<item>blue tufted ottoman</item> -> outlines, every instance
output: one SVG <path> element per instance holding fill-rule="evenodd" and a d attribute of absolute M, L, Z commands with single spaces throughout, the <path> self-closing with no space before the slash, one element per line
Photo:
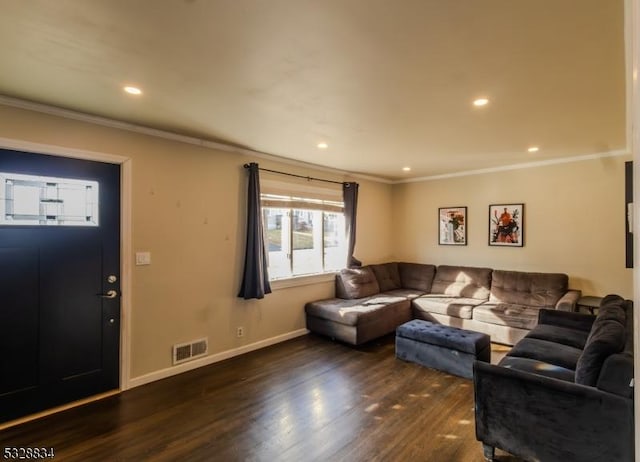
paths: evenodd
<path fill-rule="evenodd" d="M 399 326 L 396 330 L 396 357 L 400 359 L 443 371 L 455 375 L 467 378 L 473 378 L 473 362 L 477 360 L 489 362 L 491 357 L 490 336 L 485 334 L 417 319 L 415 319 Z"/>

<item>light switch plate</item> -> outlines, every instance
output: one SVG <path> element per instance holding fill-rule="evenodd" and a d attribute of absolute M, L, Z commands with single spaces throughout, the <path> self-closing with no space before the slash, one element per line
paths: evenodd
<path fill-rule="evenodd" d="M 136 264 L 137 266 L 144 265 L 150 265 L 151 263 L 151 256 L 150 252 L 136 252 Z"/>

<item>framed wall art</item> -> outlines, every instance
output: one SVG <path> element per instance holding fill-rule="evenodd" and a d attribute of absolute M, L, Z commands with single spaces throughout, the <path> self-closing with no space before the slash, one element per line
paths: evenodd
<path fill-rule="evenodd" d="M 524 204 L 520 203 L 514 204 L 497 204 L 489 206 L 489 246 L 516 247 L 522 247 L 524 244 Z"/>
<path fill-rule="evenodd" d="M 447 208 L 438 208 L 439 222 L 439 245 L 467 245 L 467 207 L 447 207 Z"/>

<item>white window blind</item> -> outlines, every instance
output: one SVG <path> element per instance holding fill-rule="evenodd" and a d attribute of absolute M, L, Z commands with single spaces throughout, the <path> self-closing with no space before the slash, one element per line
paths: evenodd
<path fill-rule="evenodd" d="M 327 187 L 310 185 L 306 182 L 287 182 L 267 179 L 261 181 L 261 201 L 270 279 L 274 280 L 306 275 L 321 274 L 338 270 L 345 266 L 346 254 L 344 215 L 344 207 L 340 185 L 331 184 Z"/>

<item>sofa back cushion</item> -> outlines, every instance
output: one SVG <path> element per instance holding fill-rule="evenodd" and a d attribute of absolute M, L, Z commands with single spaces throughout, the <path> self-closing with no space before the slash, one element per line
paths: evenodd
<path fill-rule="evenodd" d="M 634 376 L 633 351 L 633 302 L 616 295 L 607 295 L 602 301 L 597 314 L 596 321 L 600 322 L 609 321 L 619 322 L 625 328 L 625 346 L 619 353 L 614 353 L 606 357 L 603 362 L 598 376 L 596 385 L 598 389 L 629 398 L 633 397 L 633 387 L 630 382 Z"/>
<path fill-rule="evenodd" d="M 624 348 L 626 340 L 625 330 L 624 326 L 615 320 L 601 319 L 596 319 L 594 323 L 582 353 L 579 358 L 576 366 L 575 379 L 576 383 L 591 386 L 596 386 L 603 364 L 608 357 L 619 352 Z"/>
<path fill-rule="evenodd" d="M 494 270 L 492 276 L 490 301 L 538 307 L 554 307 L 558 301 L 568 290 L 568 275 L 558 273 L 541 273 Z"/>
<path fill-rule="evenodd" d="M 344 299 L 353 299 L 362 298 L 374 295 L 380 292 L 378 283 L 372 269 L 368 265 L 360 268 L 350 268 L 342 269 L 336 277 L 336 297 Z"/>
<path fill-rule="evenodd" d="M 453 266 L 442 265 L 437 267 L 437 269 L 431 289 L 431 294 L 442 294 L 482 300 L 487 300 L 489 296 L 492 270 L 488 268 Z"/>
<path fill-rule="evenodd" d="M 432 289 L 432 285 L 435 273 L 436 273 L 436 266 L 429 264 L 406 263 L 400 262 L 398 265 L 401 287 L 405 289 L 410 289 L 430 293 Z"/>
<path fill-rule="evenodd" d="M 379 286 L 381 292 L 398 289 L 401 288 L 401 282 L 399 273 L 398 264 L 394 262 L 395 263 L 390 263 L 371 265 L 370 266 L 373 271 Z"/>
<path fill-rule="evenodd" d="M 617 295 L 607 295 L 602 301 L 598 310 L 596 320 L 613 320 L 619 322 L 624 326 L 626 323 L 626 314 L 625 310 L 626 302 L 623 298 Z"/>

